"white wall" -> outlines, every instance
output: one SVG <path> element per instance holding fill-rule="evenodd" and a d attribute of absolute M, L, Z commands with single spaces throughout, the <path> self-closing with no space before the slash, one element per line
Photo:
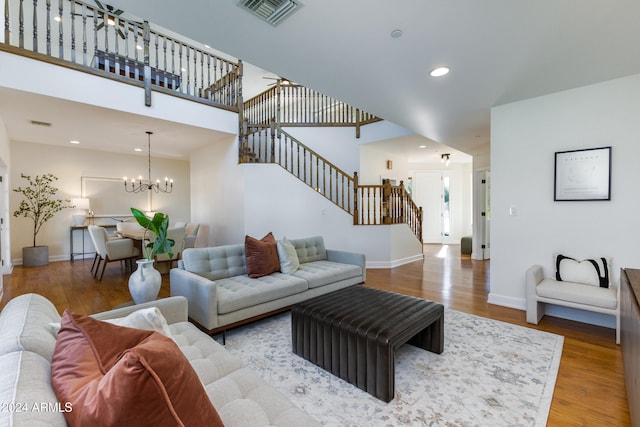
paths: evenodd
<path fill-rule="evenodd" d="M 611 256 L 615 283 L 619 283 L 619 268 L 624 267 L 640 268 L 640 258 L 638 254 L 640 198 L 638 187 L 640 180 L 640 74 L 492 108 L 491 189 L 492 210 L 490 302 L 525 309 L 525 270 L 533 264 L 542 264 L 548 277 L 553 274 L 552 254 L 557 251 L 576 257 Z M 585 202 L 553 202 L 554 152 L 597 147 L 612 146 L 611 201 Z M 612 318 L 600 319 L 583 312 L 558 310 L 555 314 L 565 317 L 580 316 L 595 323 L 611 325 Z M 517 207 L 518 215 L 509 217 L 509 206 Z"/>
<path fill-rule="evenodd" d="M 238 127 L 237 114 L 198 103 L 179 99 L 173 96 L 155 92 L 152 93 L 152 107 L 147 107 L 144 103 L 144 89 L 98 76 L 69 69 L 5 52 L 0 52 L 0 84 L 5 87 L 21 90 L 131 113 L 230 133 L 237 133 Z M 61 84 L 61 82 L 73 82 L 73 84 Z"/>
<path fill-rule="evenodd" d="M 209 229 L 209 239 L 208 244 L 212 246 L 237 243 L 242 242 L 245 234 L 243 217 L 244 207 L 244 179 L 241 168 L 238 164 L 237 135 L 229 136 L 209 146 L 192 153 L 190 162 L 191 166 L 191 203 L 192 221 L 207 225 Z"/>
<path fill-rule="evenodd" d="M 119 179 L 126 175 L 135 176 L 145 171 L 147 166 L 146 157 L 142 156 L 121 155 L 73 147 L 69 148 L 24 142 L 11 141 L 11 169 L 9 178 L 11 188 L 24 185 L 25 181 L 20 178 L 21 173 L 33 176 L 51 173 L 60 178 L 54 184 L 59 188 L 58 197 L 64 199 L 80 197 L 82 176 L 113 178 Z M 173 193 L 166 195 L 154 195 L 152 209 L 169 214 L 172 222 L 189 218 L 190 182 L 188 161 L 152 158 L 152 173 L 158 176 L 171 176 L 175 179 Z M 52 261 L 69 259 L 70 251 L 69 228 L 72 223 L 71 216 L 75 209 L 65 209 L 44 225 L 38 236 L 38 245 L 49 245 L 49 256 Z M 10 217 L 11 238 L 11 257 L 14 263 L 21 263 L 21 247 L 32 245 L 32 223 L 30 219 Z M 16 211 L 21 195 L 10 190 L 10 212 Z M 80 234 L 75 232 L 74 251 L 81 246 Z M 91 249 L 91 244 L 87 236 L 84 244 Z M 134 197 L 122 190 L 122 197 Z"/>
<path fill-rule="evenodd" d="M 244 196 L 244 221 L 246 234 L 259 238 L 272 231 L 278 240 L 284 236 L 294 239 L 319 235 L 323 236 L 327 248 L 347 250 L 365 253 L 368 267 L 375 268 L 387 268 L 420 259 L 422 255 L 421 245 L 405 224 L 390 226 L 353 226 L 351 216 L 318 193 L 313 191 L 282 168 L 276 165 L 266 164 L 241 165 L 245 181 Z"/>
<path fill-rule="evenodd" d="M 0 218 L 2 218 L 2 224 L 0 224 L 1 235 L 0 244 L 0 250 L 2 253 L 2 265 L 0 268 L 0 300 L 3 295 L 3 275 L 11 272 L 12 265 L 10 252 L 9 201 L 8 174 L 8 163 L 10 156 L 10 143 L 4 122 L 0 117 L 0 176 L 2 180 L 0 184 Z"/>

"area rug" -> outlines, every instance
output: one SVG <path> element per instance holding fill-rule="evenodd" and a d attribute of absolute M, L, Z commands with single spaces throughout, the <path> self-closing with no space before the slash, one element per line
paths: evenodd
<path fill-rule="evenodd" d="M 299 407 L 326 426 L 545 426 L 547 420 L 561 356 L 563 340 L 561 336 L 459 312 L 445 309 L 445 345 L 443 353 L 439 355 L 408 345 L 403 346 L 396 352 L 395 397 L 389 404 L 384 402 L 316 366 L 291 352 L 291 326 L 290 313 L 285 313 L 227 332 L 226 348 L 240 358 Z"/>

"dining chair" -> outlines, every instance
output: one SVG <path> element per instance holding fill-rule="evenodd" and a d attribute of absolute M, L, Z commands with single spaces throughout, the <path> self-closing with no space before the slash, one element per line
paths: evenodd
<path fill-rule="evenodd" d="M 183 249 L 186 230 L 184 226 L 182 227 L 175 227 L 167 229 L 167 237 L 174 240 L 174 244 L 172 247 L 173 258 L 169 258 L 168 254 L 163 254 L 155 255 L 156 262 L 168 262 L 171 268 L 173 261 L 177 261 L 181 257 L 181 253 Z"/>
<path fill-rule="evenodd" d="M 201 224 L 193 223 L 187 223 L 186 226 L 184 242 L 184 249 L 189 248 L 194 248 L 196 243 L 197 235 Z"/>
<path fill-rule="evenodd" d="M 114 239 L 110 239 L 105 228 L 93 225 L 89 225 L 88 230 L 96 250 L 96 255 L 93 262 L 91 271 L 96 278 L 102 280 L 107 263 L 114 261 L 124 261 L 130 271 L 134 270 L 132 260 L 140 256 L 140 250 L 134 247 L 133 240 L 126 238 Z M 98 272 L 102 264 L 102 268 L 98 278 Z"/>

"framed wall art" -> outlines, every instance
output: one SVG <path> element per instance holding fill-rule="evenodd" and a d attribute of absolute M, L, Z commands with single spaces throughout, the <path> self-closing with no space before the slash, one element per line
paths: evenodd
<path fill-rule="evenodd" d="M 555 154 L 554 201 L 606 201 L 611 200 L 611 147 L 600 147 L 587 149 L 557 152 Z"/>

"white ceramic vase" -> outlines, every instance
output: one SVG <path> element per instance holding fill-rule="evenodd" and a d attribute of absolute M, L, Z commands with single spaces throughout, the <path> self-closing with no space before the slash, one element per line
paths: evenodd
<path fill-rule="evenodd" d="M 162 279 L 161 275 L 154 267 L 154 261 L 152 260 L 141 259 L 136 261 L 138 268 L 130 276 L 128 284 L 131 295 L 135 304 L 138 304 L 155 300 L 157 297 L 161 287 Z"/>

